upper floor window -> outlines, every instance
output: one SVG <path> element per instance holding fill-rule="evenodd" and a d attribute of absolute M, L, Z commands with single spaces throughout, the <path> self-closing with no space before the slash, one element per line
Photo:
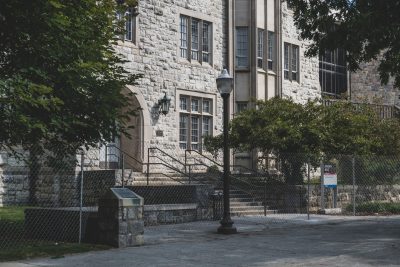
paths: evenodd
<path fill-rule="evenodd" d="M 347 71 L 345 57 L 345 51 L 342 49 L 336 49 L 332 51 L 326 51 L 320 56 L 319 61 L 319 77 L 321 88 L 322 94 L 331 96 L 338 97 L 343 93 L 347 92 Z"/>
<path fill-rule="evenodd" d="M 264 30 L 262 29 L 258 29 L 258 33 L 257 38 L 258 38 L 257 47 L 257 67 L 259 68 L 263 68 L 264 49 Z"/>
<path fill-rule="evenodd" d="M 236 67 L 241 68 L 248 68 L 249 66 L 249 59 L 248 61 L 249 55 L 249 50 L 248 43 L 249 45 L 248 34 L 248 27 L 237 27 L 236 30 Z"/>
<path fill-rule="evenodd" d="M 180 56 L 187 59 L 196 61 L 203 62 L 211 63 L 212 31 L 212 24 L 209 22 L 182 15 L 180 17 Z"/>
<path fill-rule="evenodd" d="M 288 43 L 284 43 L 284 79 L 292 81 L 299 81 L 299 46 Z"/>
<path fill-rule="evenodd" d="M 136 36 L 135 37 L 136 23 L 136 18 L 135 13 L 133 8 L 129 8 L 125 13 L 121 12 L 117 12 L 117 19 L 121 21 L 122 20 L 124 20 L 124 34 L 122 37 L 123 40 L 128 41 L 135 42 Z"/>
<path fill-rule="evenodd" d="M 237 104 L 237 108 L 236 112 L 237 111 L 236 113 L 239 113 L 248 109 L 248 102 L 236 102 Z"/>
<path fill-rule="evenodd" d="M 267 64 L 268 70 L 273 70 L 274 68 L 274 62 L 275 44 L 275 36 L 274 32 L 268 31 L 268 59 Z"/>
<path fill-rule="evenodd" d="M 180 98 L 179 130 L 179 144 L 181 149 L 187 149 L 200 150 L 202 146 L 203 138 L 201 137 L 208 135 L 212 135 L 212 131 L 213 111 L 212 107 L 213 102 L 212 99 L 208 98 L 197 97 L 185 95 L 181 95 Z"/>

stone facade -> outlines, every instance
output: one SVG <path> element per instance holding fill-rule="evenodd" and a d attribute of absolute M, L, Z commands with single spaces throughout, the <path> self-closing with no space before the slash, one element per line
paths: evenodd
<path fill-rule="evenodd" d="M 137 86 L 128 88 L 135 93 L 142 110 L 144 132 L 134 137 L 139 138 L 144 151 L 141 155 L 143 159 L 147 147 L 154 146 L 164 149 L 177 149 L 179 141 L 179 96 L 183 94 L 205 97 L 212 99 L 214 112 L 213 125 L 214 134 L 218 134 L 221 130 L 222 100 L 218 93 L 215 80 L 220 72 L 224 64 L 223 55 L 225 54 L 223 30 L 224 17 L 223 0 L 204 1 L 200 0 L 165 0 L 161 1 L 147 0 L 140 0 L 139 5 L 139 14 L 136 19 L 137 25 L 137 33 L 135 42 L 120 42 L 116 49 L 128 62 L 124 65 L 129 72 L 143 74 L 143 78 L 139 79 Z M 200 63 L 194 60 L 190 61 L 180 56 L 180 15 L 208 21 L 212 23 L 212 59 L 210 63 Z M 165 94 L 171 98 L 171 106 L 167 115 L 159 115 L 157 103 Z M 135 153 L 131 147 L 125 147 L 124 149 Z"/>
<path fill-rule="evenodd" d="M 299 35 L 300 33 L 294 24 L 293 15 L 293 11 L 287 8 L 286 3 L 282 3 L 282 40 L 283 38 L 282 47 L 285 42 L 300 46 L 299 47 L 299 70 L 300 76 L 299 81 L 290 81 L 283 78 L 282 89 L 282 97 L 292 98 L 296 102 L 304 104 L 309 100 L 312 100 L 321 97 L 321 89 L 319 81 L 319 61 L 318 57 L 307 57 L 304 55 L 309 43 L 306 41 L 300 39 Z"/>
<path fill-rule="evenodd" d="M 360 70 L 350 74 L 351 90 L 351 100 L 355 102 L 363 102 L 379 104 L 388 105 L 400 105 L 400 95 L 398 89 L 394 88 L 393 83 L 391 79 L 387 85 L 381 85 L 378 69 L 379 61 L 371 61 L 366 63 L 361 64 Z"/>

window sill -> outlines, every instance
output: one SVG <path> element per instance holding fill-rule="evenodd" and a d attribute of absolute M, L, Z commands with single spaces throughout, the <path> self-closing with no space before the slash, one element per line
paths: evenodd
<path fill-rule="evenodd" d="M 196 60 L 188 61 L 190 60 L 180 57 L 177 58 L 177 63 L 184 65 L 190 66 L 194 66 L 206 68 L 213 68 L 211 64 L 212 63 L 204 62 L 200 62 Z"/>
<path fill-rule="evenodd" d="M 235 71 L 240 72 L 248 72 L 251 70 L 247 67 L 235 67 Z"/>
<path fill-rule="evenodd" d="M 263 73 L 263 74 L 267 73 L 264 69 L 260 68 L 257 68 L 257 72 L 259 73 Z"/>
<path fill-rule="evenodd" d="M 271 70 L 269 70 L 266 72 L 270 75 L 272 75 L 276 76 L 277 75 L 275 71 Z"/>
<path fill-rule="evenodd" d="M 120 46 L 135 48 L 137 48 L 138 47 L 136 43 L 132 41 L 120 41 L 122 40 L 118 41 L 117 45 Z"/>

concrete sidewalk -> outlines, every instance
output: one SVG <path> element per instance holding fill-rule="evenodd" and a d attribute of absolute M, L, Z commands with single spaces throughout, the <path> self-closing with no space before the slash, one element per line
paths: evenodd
<path fill-rule="evenodd" d="M 170 225 L 146 228 L 145 233 L 146 246 L 87 253 L 67 256 L 60 259 L 40 259 L 0 264 L 1 267 L 66 266 L 93 266 L 97 267 L 120 266 L 183 266 L 304 266 L 400 266 L 400 217 L 351 217 L 329 216 L 312 216 L 310 220 L 303 216 L 289 216 L 284 217 L 280 216 L 275 217 L 269 215 L 267 220 L 263 217 L 234 218 L 235 224 L 240 233 L 236 235 L 224 236 L 215 233 L 219 222 L 199 222 L 175 225 Z"/>

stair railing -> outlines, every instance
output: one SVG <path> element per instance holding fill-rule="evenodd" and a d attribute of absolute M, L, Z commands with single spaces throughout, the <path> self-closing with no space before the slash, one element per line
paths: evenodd
<path fill-rule="evenodd" d="M 160 165 L 165 167 L 168 169 L 187 177 L 189 181 L 189 185 L 191 183 L 191 179 L 188 175 L 186 171 L 186 167 L 185 164 L 165 151 L 159 148 L 155 147 L 149 147 L 148 149 L 147 160 L 147 173 L 146 171 L 147 179 L 147 185 L 149 185 L 150 167 L 153 165 Z M 169 158 L 171 162 L 173 162 L 179 165 L 177 166 L 182 166 L 183 171 L 169 163 L 163 158 L 156 154 L 154 153 L 156 152 L 160 153 L 163 157 Z M 183 184 L 183 182 L 179 180 L 172 177 L 172 176 L 165 173 L 158 173 L 175 181 Z M 151 158 L 155 158 L 161 162 L 151 162 Z"/>

